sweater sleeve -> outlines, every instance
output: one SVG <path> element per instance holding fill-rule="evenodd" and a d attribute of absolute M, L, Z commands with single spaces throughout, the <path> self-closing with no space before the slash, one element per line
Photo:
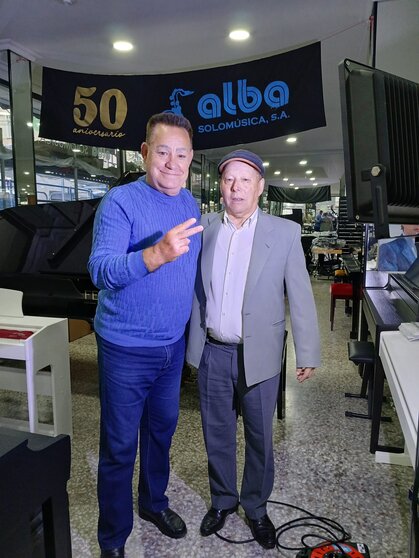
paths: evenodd
<path fill-rule="evenodd" d="M 129 203 L 122 203 L 121 195 L 117 195 L 111 190 L 102 200 L 97 211 L 94 224 L 92 249 L 88 264 L 88 269 L 94 284 L 100 289 L 118 290 L 144 277 L 149 273 L 144 263 L 141 250 L 129 252 L 132 224 L 132 218 L 129 214 L 130 210 Z"/>

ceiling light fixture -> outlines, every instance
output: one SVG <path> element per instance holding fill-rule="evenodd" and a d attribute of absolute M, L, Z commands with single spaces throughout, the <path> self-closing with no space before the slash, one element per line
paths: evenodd
<path fill-rule="evenodd" d="M 274 170 L 274 175 L 280 175 L 281 173 L 281 171 L 280 170 L 276 170 L 275 172 Z"/>
<path fill-rule="evenodd" d="M 113 48 L 121 52 L 127 52 L 133 49 L 133 44 L 127 41 L 117 41 L 113 43 Z"/>
<path fill-rule="evenodd" d="M 234 30 L 229 33 L 229 38 L 235 41 L 242 41 L 246 40 L 250 37 L 250 33 L 246 30 L 242 29 L 236 29 L 238 30 Z"/>
<path fill-rule="evenodd" d="M 264 161 L 263 164 L 264 167 L 269 167 L 270 163 L 268 161 Z"/>
<path fill-rule="evenodd" d="M 310 177 L 310 181 L 314 181 L 315 179 L 315 177 Z"/>
<path fill-rule="evenodd" d="M 317 182 L 313 182 L 313 186 L 317 186 L 319 184 Z"/>
<path fill-rule="evenodd" d="M 295 137 L 290 137 L 286 139 L 286 142 L 289 143 L 295 143 L 297 142 L 297 138 Z"/>
<path fill-rule="evenodd" d="M 300 188 L 297 186 L 293 188 L 296 190 L 297 190 Z"/>
<path fill-rule="evenodd" d="M 284 176 L 283 181 L 285 181 L 285 182 L 289 180 L 286 176 L 285 178 Z"/>
<path fill-rule="evenodd" d="M 308 161 L 306 160 L 301 160 L 299 163 L 299 165 L 303 166 L 307 164 Z"/>
<path fill-rule="evenodd" d="M 311 174 L 314 172 L 311 170 L 306 170 L 305 173 L 307 174 Z"/>

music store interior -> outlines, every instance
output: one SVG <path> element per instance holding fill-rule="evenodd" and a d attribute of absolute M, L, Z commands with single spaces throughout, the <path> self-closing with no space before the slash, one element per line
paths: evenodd
<path fill-rule="evenodd" d="M 265 189 L 258 203 L 263 212 L 299 223 L 306 267 L 314 294 L 320 330 L 322 364 L 309 381 L 298 384 L 292 332 L 287 322 L 276 411 L 273 420 L 275 483 L 267 508 L 277 533 L 275 549 L 264 549 L 253 539 L 242 510 L 230 516 L 219 533 L 202 538 L 199 525 L 210 504 L 207 464 L 199 408 L 197 370 L 185 365 L 182 374 L 179 420 L 170 451 L 169 500 L 187 524 L 187 536 L 178 540 L 162 536 L 156 527 L 134 515 L 134 526 L 125 546 L 125 557 L 178 558 L 282 556 L 292 558 L 325 557 L 417 558 L 419 554 L 418 501 L 419 322 L 419 7 L 417 0 L 295 0 L 291 2 L 238 0 L 199 2 L 75 0 L 0 1 L 0 555 L 6 558 L 99 558 L 97 535 L 98 506 L 96 491 L 100 416 L 96 340 L 93 325 L 98 293 L 87 272 L 95 211 L 105 193 L 145 174 L 140 151 L 68 142 L 40 135 L 43 68 L 95 75 L 156 75 L 208 69 L 258 60 L 320 42 L 325 126 L 285 134 L 259 141 L 195 150 L 187 184 L 202 214 L 223 211 L 217 167 L 221 158 L 233 149 L 249 149 L 261 157 L 265 170 Z M 238 478 L 244 464 L 244 432 L 238 417 Z"/>

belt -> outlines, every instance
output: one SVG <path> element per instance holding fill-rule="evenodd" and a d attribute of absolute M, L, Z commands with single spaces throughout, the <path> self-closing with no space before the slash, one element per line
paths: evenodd
<path fill-rule="evenodd" d="M 209 335 L 207 335 L 207 341 L 212 344 L 222 346 L 234 348 L 236 348 L 243 344 L 241 343 L 229 343 L 220 341 L 214 338 Z"/>

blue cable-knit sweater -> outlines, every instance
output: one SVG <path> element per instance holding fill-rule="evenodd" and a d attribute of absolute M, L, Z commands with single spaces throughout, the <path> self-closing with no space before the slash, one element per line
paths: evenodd
<path fill-rule="evenodd" d="M 159 346 L 173 343 L 180 339 L 190 316 L 197 261 L 201 240 L 201 233 L 190 236 L 190 250 L 176 260 L 165 264 L 150 274 L 143 261 L 142 250 L 156 243 L 170 229 L 192 217 L 199 219 L 200 213 L 196 202 L 188 190 L 182 189 L 177 196 L 169 196 L 158 191 L 141 179 L 134 182 L 111 189 L 103 198 L 98 208 L 94 223 L 92 251 L 88 263 L 88 268 L 94 284 L 100 289 L 97 310 L 94 323 L 95 331 L 102 337 L 112 343 L 123 346 Z"/>

